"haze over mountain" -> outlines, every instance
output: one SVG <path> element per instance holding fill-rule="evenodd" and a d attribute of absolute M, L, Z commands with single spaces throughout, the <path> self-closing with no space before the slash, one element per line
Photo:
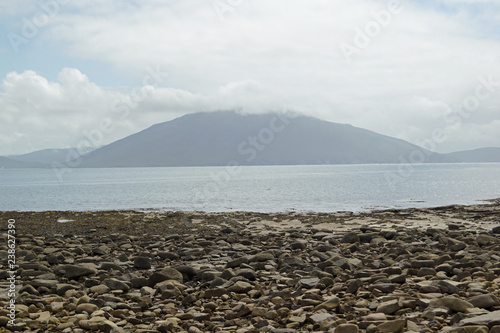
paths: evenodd
<path fill-rule="evenodd" d="M 0 157 L 0 169 L 14 169 L 35 168 L 42 168 L 47 167 L 49 166 L 42 163 L 34 163 L 30 162 L 18 161 L 5 157 Z"/>
<path fill-rule="evenodd" d="M 446 156 L 434 153 L 407 142 L 353 126 L 324 121 L 316 118 L 300 115 L 292 117 L 274 114 L 242 115 L 232 111 L 189 114 L 168 122 L 157 124 L 147 129 L 101 148 L 85 155 L 80 167 L 211 166 L 217 166 L 235 163 L 243 165 L 344 164 L 351 163 L 401 163 L 401 156 L 407 160 L 412 156 L 425 156 L 422 162 L 452 162 Z"/>
<path fill-rule="evenodd" d="M 459 162 L 500 162 L 500 148 L 494 147 L 485 147 L 487 148 L 482 148 L 471 150 L 455 152 L 447 154 L 446 155 L 452 159 Z"/>
<path fill-rule="evenodd" d="M 67 157 L 69 152 L 70 152 L 75 148 L 67 148 L 65 149 L 46 149 L 25 154 L 20 155 L 8 156 L 7 157 L 12 160 L 25 162 L 38 163 L 50 164 L 56 162 L 63 163 L 67 161 Z M 87 153 L 92 151 L 96 149 L 89 147 L 86 150 Z"/>

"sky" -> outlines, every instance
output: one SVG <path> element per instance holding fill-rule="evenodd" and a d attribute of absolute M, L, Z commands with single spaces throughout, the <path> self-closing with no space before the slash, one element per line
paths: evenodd
<path fill-rule="evenodd" d="M 85 142 L 91 147 L 107 144 L 156 124 L 193 112 L 227 110 L 249 113 L 290 110 L 334 122 L 345 123 L 409 141 L 439 152 L 447 152 L 485 147 L 500 147 L 500 0 L 358 0 L 342 1 L 320 0 L 296 1 L 272 0 L 172 0 L 128 1 L 66 0 L 14 1 L 0 0 L 0 155 L 22 154 L 41 149 L 75 147 Z"/>

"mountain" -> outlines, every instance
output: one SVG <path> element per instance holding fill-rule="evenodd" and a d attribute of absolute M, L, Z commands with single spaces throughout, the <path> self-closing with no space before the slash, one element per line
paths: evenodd
<path fill-rule="evenodd" d="M 0 157 L 0 169 L 14 169 L 35 168 L 42 168 L 47 167 L 46 165 L 39 163 L 34 163 L 19 161 L 4 157 Z"/>
<path fill-rule="evenodd" d="M 76 151 L 76 148 L 68 148 L 66 149 L 47 149 L 36 151 L 30 153 L 19 155 L 12 156 L 8 156 L 8 158 L 13 160 L 25 162 L 42 163 L 51 165 L 54 162 L 63 163 L 68 161 L 67 156 L 75 156 L 71 153 Z M 89 147 L 85 149 L 86 154 L 87 153 L 95 150 Z"/>
<path fill-rule="evenodd" d="M 167 122 L 154 125 L 149 128 L 96 150 L 84 156 L 80 167 L 147 167 L 174 166 L 219 166 L 234 163 L 245 165 L 337 164 L 358 163 L 401 163 L 401 157 L 407 160 L 412 156 L 424 156 L 424 162 L 452 162 L 446 156 L 430 152 L 408 142 L 349 125 L 334 123 L 307 116 L 287 116 L 275 114 L 244 115 L 231 111 L 189 114 Z"/>
<path fill-rule="evenodd" d="M 455 161 L 460 162 L 500 162 L 500 148 L 492 147 L 484 148 L 462 151 L 447 154 L 445 155 L 447 156 Z"/>

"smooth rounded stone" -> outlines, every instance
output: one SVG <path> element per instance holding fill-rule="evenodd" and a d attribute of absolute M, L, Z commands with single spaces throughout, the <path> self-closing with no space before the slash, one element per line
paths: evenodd
<path fill-rule="evenodd" d="M 423 267 L 418 270 L 417 275 L 419 277 L 429 276 L 433 276 L 436 275 L 436 271 L 434 268 L 428 267 Z"/>
<path fill-rule="evenodd" d="M 344 235 L 340 241 L 342 243 L 347 243 L 351 244 L 355 243 L 360 242 L 360 240 L 357 233 L 353 232 L 349 232 Z"/>
<path fill-rule="evenodd" d="M 114 278 L 108 278 L 104 280 L 103 279 L 103 284 L 104 284 L 112 290 L 121 290 L 125 292 L 128 292 L 130 289 L 129 285 L 124 282 Z"/>
<path fill-rule="evenodd" d="M 396 285 L 395 285 L 391 283 L 378 283 L 370 286 L 370 289 L 377 289 L 384 293 L 391 293 L 396 289 Z"/>
<path fill-rule="evenodd" d="M 383 333 L 400 333 L 404 332 L 405 327 L 406 323 L 406 320 L 402 319 L 397 319 L 399 320 L 395 320 L 387 321 L 378 325 L 377 326 L 377 330 Z"/>
<path fill-rule="evenodd" d="M 300 240 L 296 240 L 290 244 L 290 247 L 294 250 L 303 250 L 307 248 L 308 241 L 307 240 L 299 239 Z"/>
<path fill-rule="evenodd" d="M 91 293 L 104 294 L 108 292 L 109 292 L 110 288 L 106 285 L 104 284 L 100 284 L 95 286 L 94 286 L 90 288 L 90 291 Z"/>
<path fill-rule="evenodd" d="M 139 257 L 135 257 L 133 263 L 134 267 L 140 269 L 150 269 L 151 267 L 151 265 L 150 258 L 141 256 L 137 256 Z"/>
<path fill-rule="evenodd" d="M 268 251 L 264 251 L 266 252 L 261 252 L 251 257 L 249 261 L 252 262 L 264 262 L 270 260 L 274 260 L 275 258 L 274 254 Z"/>
<path fill-rule="evenodd" d="M 358 333 L 359 331 L 359 329 L 357 325 L 353 324 L 340 324 L 335 328 L 334 333 Z"/>
<path fill-rule="evenodd" d="M 179 255 L 175 254 L 177 253 L 169 252 L 158 252 L 158 256 L 162 259 L 176 260 L 179 259 Z"/>
<path fill-rule="evenodd" d="M 229 292 L 242 293 L 246 293 L 253 289 L 253 287 L 250 283 L 243 281 L 238 281 L 235 283 L 227 289 Z"/>
<path fill-rule="evenodd" d="M 340 304 L 340 299 L 337 297 L 331 297 L 322 303 L 318 305 L 315 307 L 315 311 L 322 310 L 320 309 L 330 310 L 338 308 Z"/>
<path fill-rule="evenodd" d="M 430 305 L 436 307 L 438 307 L 443 306 L 452 310 L 456 312 L 465 312 L 467 309 L 475 307 L 472 304 L 466 301 L 456 297 L 452 296 L 448 296 L 437 299 L 431 300 Z"/>
<path fill-rule="evenodd" d="M 167 280 L 174 280 L 182 283 L 183 281 L 183 277 L 182 273 L 175 269 L 170 267 L 166 267 L 168 268 L 165 268 L 160 271 L 154 272 L 149 278 L 149 286 L 153 287 L 158 283 Z"/>
<path fill-rule="evenodd" d="M 61 267 L 60 268 L 65 276 L 69 279 L 77 279 L 83 276 L 93 275 L 97 273 L 96 269 L 91 267 L 80 265 L 65 265 Z"/>
<path fill-rule="evenodd" d="M 494 295 L 490 294 L 483 294 L 485 295 L 480 295 L 472 297 L 467 300 L 469 302 L 476 307 L 481 308 L 489 308 L 495 306 L 499 306 L 500 302 L 498 298 Z"/>
<path fill-rule="evenodd" d="M 500 243 L 500 239 L 496 237 L 483 234 L 481 234 L 477 236 L 476 241 L 480 246 L 485 246 L 492 245 Z"/>
<path fill-rule="evenodd" d="M 380 303 L 377 308 L 376 311 L 377 312 L 383 313 L 387 315 L 390 315 L 401 309 L 400 308 L 399 302 L 396 298 L 395 300 L 391 300 L 384 302 Z"/>
<path fill-rule="evenodd" d="M 377 312 L 376 313 L 372 313 L 367 315 L 364 317 L 363 318 L 364 321 L 376 321 L 374 322 L 382 321 L 386 321 L 387 319 L 387 317 L 385 313 Z"/>
<path fill-rule="evenodd" d="M 10 320 L 10 318 L 4 316 L 0 316 L 0 326 L 6 326 Z"/>
<path fill-rule="evenodd" d="M 213 288 L 224 285 L 224 284 L 228 281 L 220 277 L 218 277 L 211 281 L 210 286 L 212 288 Z"/>
<path fill-rule="evenodd" d="M 243 256 L 227 262 L 226 267 L 229 268 L 236 268 L 243 264 L 248 264 L 249 261 L 247 257 Z"/>
<path fill-rule="evenodd" d="M 55 302 L 55 301 L 50 304 L 50 310 L 52 313 L 56 313 L 60 312 L 64 310 L 64 302 Z"/>
<path fill-rule="evenodd" d="M 435 268 L 437 272 L 441 272 L 440 271 L 444 272 L 448 275 L 451 275 L 453 272 L 453 266 L 447 263 L 444 263 L 439 265 Z"/>
<path fill-rule="evenodd" d="M 411 267 L 414 268 L 432 267 L 434 267 L 435 263 L 433 260 L 415 260 L 411 262 Z"/>
<path fill-rule="evenodd" d="M 252 281 L 256 280 L 257 276 L 256 272 L 254 270 L 250 269 L 241 269 L 236 272 L 236 276 L 241 276 L 251 281 Z"/>
<path fill-rule="evenodd" d="M 495 226 L 497 227 L 492 228 L 492 233 L 496 234 L 500 234 L 500 226 Z"/>
<path fill-rule="evenodd" d="M 271 320 L 275 321 L 280 317 L 277 311 L 273 310 L 269 310 L 271 311 L 267 311 L 264 315 L 265 318 Z"/>
<path fill-rule="evenodd" d="M 75 310 L 78 313 L 86 312 L 90 314 L 91 314 L 99 309 L 97 305 L 89 303 L 84 303 L 77 305 L 77 306 Z"/>

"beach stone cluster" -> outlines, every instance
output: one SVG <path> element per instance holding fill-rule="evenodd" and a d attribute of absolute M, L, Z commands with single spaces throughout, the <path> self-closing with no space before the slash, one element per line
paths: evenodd
<path fill-rule="evenodd" d="M 338 333 L 419 332 L 500 333 L 500 205 L 488 205 L 473 208 L 457 206 L 432 210 L 407 210 L 372 213 L 303 214 L 293 213 L 272 214 L 226 213 L 213 214 L 191 213 L 155 215 L 159 223 L 177 227 L 169 229 L 153 228 L 146 233 L 118 231 L 114 228 L 123 218 L 123 225 L 130 225 L 123 213 L 109 212 L 88 213 L 87 218 L 79 222 L 75 213 L 64 213 L 74 221 L 53 226 L 54 220 L 36 220 L 46 229 L 28 230 L 28 226 L 21 226 L 17 236 L 17 272 L 18 278 L 16 325 L 8 324 L 7 296 L 0 293 L 0 332 L 190 332 L 334 332 Z M 54 211 L 46 216 L 33 213 L 3 213 L 5 218 L 15 218 L 19 225 L 36 217 L 62 215 Z M 150 213 L 133 213 L 134 223 L 147 223 L 152 219 Z M 6 262 L 7 248 L 4 240 L 0 252 L 2 263 Z M 8 274 L 5 265 L 0 271 L 0 284 L 4 284 Z M 114 223 L 106 224 L 112 214 Z M 411 219 L 421 221 L 408 224 Z"/>

